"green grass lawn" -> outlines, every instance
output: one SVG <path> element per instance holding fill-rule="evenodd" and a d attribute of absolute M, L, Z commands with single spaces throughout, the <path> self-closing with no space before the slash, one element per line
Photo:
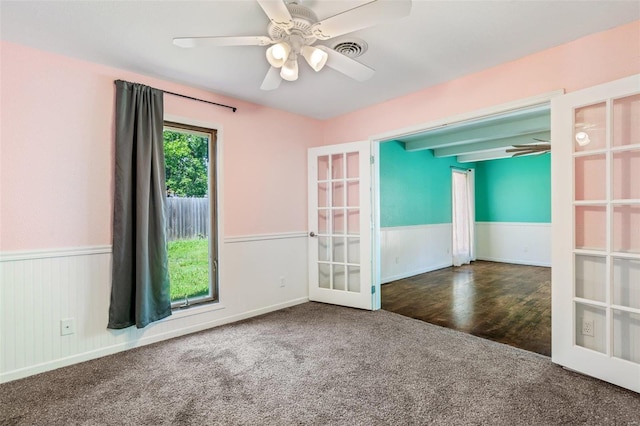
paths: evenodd
<path fill-rule="evenodd" d="M 169 273 L 170 277 L 170 290 L 172 302 L 183 300 L 185 296 L 190 299 L 208 294 L 209 290 L 208 239 L 195 239 L 191 240 L 186 240 L 172 241 L 168 243 Z"/>

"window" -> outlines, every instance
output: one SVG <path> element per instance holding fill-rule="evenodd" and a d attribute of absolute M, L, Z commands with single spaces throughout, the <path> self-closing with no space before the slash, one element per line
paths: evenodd
<path fill-rule="evenodd" d="M 195 304 L 217 301 L 217 283 L 218 279 L 217 262 L 216 167 L 216 130 L 166 122 L 163 130 L 167 203 L 166 208 L 166 220 L 171 299 L 173 308 L 184 308 Z"/>

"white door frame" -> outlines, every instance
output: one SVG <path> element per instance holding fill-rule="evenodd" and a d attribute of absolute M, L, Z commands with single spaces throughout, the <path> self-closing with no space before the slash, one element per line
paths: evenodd
<path fill-rule="evenodd" d="M 564 90 L 560 89 L 535 96 L 456 115 L 398 129 L 375 135 L 370 137 L 371 147 L 371 154 L 373 158 L 373 164 L 371 180 L 372 188 L 372 215 L 374 222 L 374 227 L 372 236 L 373 244 L 372 262 L 373 270 L 372 278 L 375 289 L 373 305 L 374 310 L 381 308 L 381 283 L 380 210 L 380 143 L 439 128 L 446 126 L 489 117 L 494 115 L 507 113 L 516 110 L 550 103 L 551 99 L 564 94 Z"/>

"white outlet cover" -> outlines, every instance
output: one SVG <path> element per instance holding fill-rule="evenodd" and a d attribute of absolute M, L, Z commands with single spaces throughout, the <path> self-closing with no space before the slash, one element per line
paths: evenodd
<path fill-rule="evenodd" d="M 75 319 L 73 318 L 69 318 L 65 319 L 60 320 L 60 332 L 61 336 L 70 335 L 74 334 L 75 332 Z"/>

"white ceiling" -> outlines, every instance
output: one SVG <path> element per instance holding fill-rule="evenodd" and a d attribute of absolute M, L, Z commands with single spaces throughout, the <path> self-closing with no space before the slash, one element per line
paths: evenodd
<path fill-rule="evenodd" d="M 516 145 L 523 145 L 536 144 L 542 141 L 550 142 L 550 103 L 493 115 L 488 117 L 460 122 L 419 133 L 395 139 L 403 143 L 406 151 L 413 152 L 427 149 L 432 150 L 434 156 L 439 158 L 455 156 L 457 161 L 461 163 L 474 162 L 502 158 L 512 157 L 512 153 L 506 151 Z"/>
<path fill-rule="evenodd" d="M 173 37 L 208 36 L 265 35 L 268 19 L 255 1 L 0 1 L 0 36 L 4 40 L 185 84 L 256 103 L 321 119 L 333 117 L 512 60 L 597 32 L 640 19 L 640 1 L 413 1 L 411 16 L 350 34 L 368 42 L 369 50 L 357 60 L 377 70 L 375 76 L 362 84 L 330 69 L 315 73 L 301 62 L 299 81 L 285 82 L 275 91 L 265 92 L 259 88 L 269 66 L 265 58 L 265 47 L 254 46 L 184 49 L 172 45 Z M 369 1 L 302 0 L 302 4 L 312 8 L 320 20 Z"/>

